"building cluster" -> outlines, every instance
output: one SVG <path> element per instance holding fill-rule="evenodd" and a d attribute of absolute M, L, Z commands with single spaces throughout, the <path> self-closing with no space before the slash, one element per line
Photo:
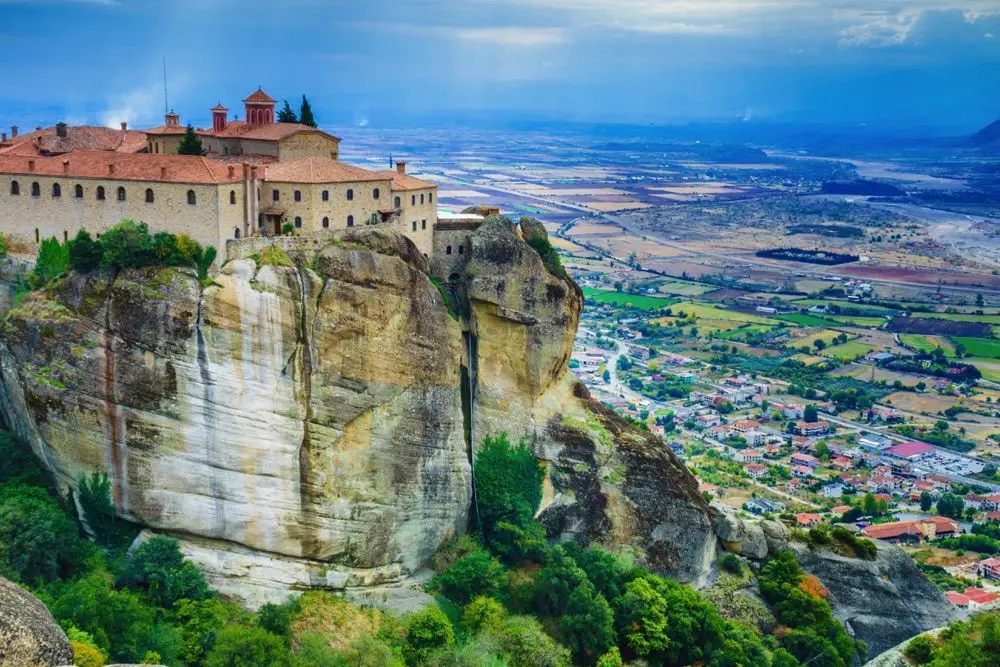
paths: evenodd
<path fill-rule="evenodd" d="M 195 130 L 207 154 L 200 156 L 176 154 L 186 129 L 177 113 L 166 113 L 164 125 L 140 132 L 123 124 L 120 129 L 60 124 L 21 134 L 16 126 L 0 135 L 0 233 L 34 243 L 51 236 L 65 241 L 81 228 L 99 234 L 126 217 L 147 223 L 151 229 L 183 233 L 224 253 L 226 241 L 252 235 L 277 235 L 292 229 L 299 234 L 374 224 L 408 236 L 426 257 L 435 252 L 435 227 L 438 222 L 436 184 L 408 175 L 404 161 L 387 171 L 372 171 L 343 163 L 339 158 L 340 138 L 312 126 L 275 122 L 275 100 L 259 89 L 244 99 L 244 119 L 230 118 L 226 106 L 212 107 L 212 127 Z M 463 234 L 478 216 L 465 216 L 443 231 L 442 255 L 464 255 Z"/>

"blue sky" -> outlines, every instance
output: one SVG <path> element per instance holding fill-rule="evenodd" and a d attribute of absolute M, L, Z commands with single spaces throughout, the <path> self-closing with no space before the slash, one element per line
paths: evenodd
<path fill-rule="evenodd" d="M 167 57 L 170 104 L 187 120 L 208 125 L 209 107 L 220 101 L 240 112 L 240 99 L 259 85 L 279 99 L 309 94 L 321 123 L 402 126 L 454 121 L 501 120 L 666 123 L 705 121 L 864 123 L 904 128 L 927 126 L 938 132 L 967 131 L 1000 117 L 1000 0 L 362 0 L 0 0 L 0 126 L 32 127 L 60 120 L 141 126 L 160 124 L 163 110 L 162 58 Z"/>

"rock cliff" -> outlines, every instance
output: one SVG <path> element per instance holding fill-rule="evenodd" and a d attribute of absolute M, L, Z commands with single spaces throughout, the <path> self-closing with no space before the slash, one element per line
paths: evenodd
<path fill-rule="evenodd" d="M 395 585 L 426 562 L 443 539 L 468 527 L 473 444 L 501 432 L 527 440 L 548 470 L 542 519 L 553 538 L 633 545 L 647 564 L 672 576 L 702 584 L 708 577 L 717 544 L 706 506 L 689 472 L 654 437 L 629 427 L 591 399 L 566 368 L 583 301 L 574 282 L 552 275 L 510 222 L 495 220 L 475 231 L 467 267 L 453 289 L 464 317 L 450 317 L 444 295 L 427 276 L 427 262 L 406 238 L 369 229 L 347 230 L 321 244 L 306 239 L 290 253 L 262 246 L 259 255 L 229 261 L 207 288 L 187 271 L 161 268 L 70 276 L 28 297 L 7 314 L 0 336 L 0 404 L 7 420 L 68 489 L 95 469 L 109 473 L 119 514 L 157 531 L 176 535 L 215 587 L 253 604 L 285 598 L 289 590 L 318 586 L 345 590 Z"/>
<path fill-rule="evenodd" d="M 42 603 L 17 585 L 0 576 L 0 667 L 27 667 L 63 665 L 73 663 L 73 655 L 70 643 L 65 634 Z"/>

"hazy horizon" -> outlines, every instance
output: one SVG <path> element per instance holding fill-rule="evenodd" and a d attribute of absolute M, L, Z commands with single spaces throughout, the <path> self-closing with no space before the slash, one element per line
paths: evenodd
<path fill-rule="evenodd" d="M 236 115 L 242 112 L 241 98 L 258 86 L 296 106 L 302 93 L 309 96 L 321 125 L 396 127 L 538 123 L 630 124 L 741 123 L 756 126 L 807 123 L 923 131 L 932 136 L 971 132 L 1000 117 L 1000 87 L 987 85 L 1000 68 L 1000 6 L 980 0 L 784 0 L 622 0 L 468 0 L 459 4 L 430 0 L 355 3 L 290 0 L 277 7 L 259 0 L 157 3 L 147 0 L 0 0 L 0 64 L 7 80 L 0 94 L 0 126 L 19 125 L 25 130 L 59 121 L 150 127 L 163 122 L 163 58 L 167 58 L 169 104 L 194 125 L 209 125 L 209 107 L 221 101 Z"/>

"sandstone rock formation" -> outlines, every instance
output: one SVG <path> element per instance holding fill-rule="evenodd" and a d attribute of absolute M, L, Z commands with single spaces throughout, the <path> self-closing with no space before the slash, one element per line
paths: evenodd
<path fill-rule="evenodd" d="M 70 490 L 94 469 L 108 472 L 113 482 L 114 500 L 120 515 L 181 538 L 184 551 L 201 566 L 213 586 L 253 604 L 284 599 L 289 590 L 320 586 L 343 590 L 395 585 L 419 568 L 446 536 L 466 529 L 471 491 L 472 444 L 502 432 L 527 441 L 548 465 L 543 519 L 553 538 L 632 544 L 651 568 L 698 584 L 707 580 L 717 544 L 705 505 L 690 474 L 656 438 L 632 428 L 591 399 L 567 369 L 583 298 L 574 282 L 551 275 L 511 222 L 492 219 L 475 232 L 466 273 L 455 287 L 467 316 L 461 323 L 449 315 L 442 292 L 428 279 L 426 261 L 406 238 L 369 229 L 348 230 L 321 245 L 304 239 L 291 258 L 272 248 L 228 263 L 205 289 L 185 270 L 149 269 L 71 276 L 30 296 L 8 314 L 2 330 L 0 404 L 13 427 Z"/>
<path fill-rule="evenodd" d="M 896 546 L 877 541 L 878 553 L 875 561 L 847 558 L 825 550 L 810 550 L 804 545 L 792 542 L 792 547 L 803 569 L 817 577 L 829 591 L 829 600 L 835 616 L 855 638 L 864 640 L 868 645 L 868 656 L 875 656 L 901 642 L 928 630 L 941 627 L 957 617 L 957 613 L 936 587 L 927 580 L 908 555 Z"/>
<path fill-rule="evenodd" d="M 29 667 L 62 665 L 73 662 L 72 650 L 66 635 L 42 603 L 16 584 L 0 577 L 0 667 Z"/>

